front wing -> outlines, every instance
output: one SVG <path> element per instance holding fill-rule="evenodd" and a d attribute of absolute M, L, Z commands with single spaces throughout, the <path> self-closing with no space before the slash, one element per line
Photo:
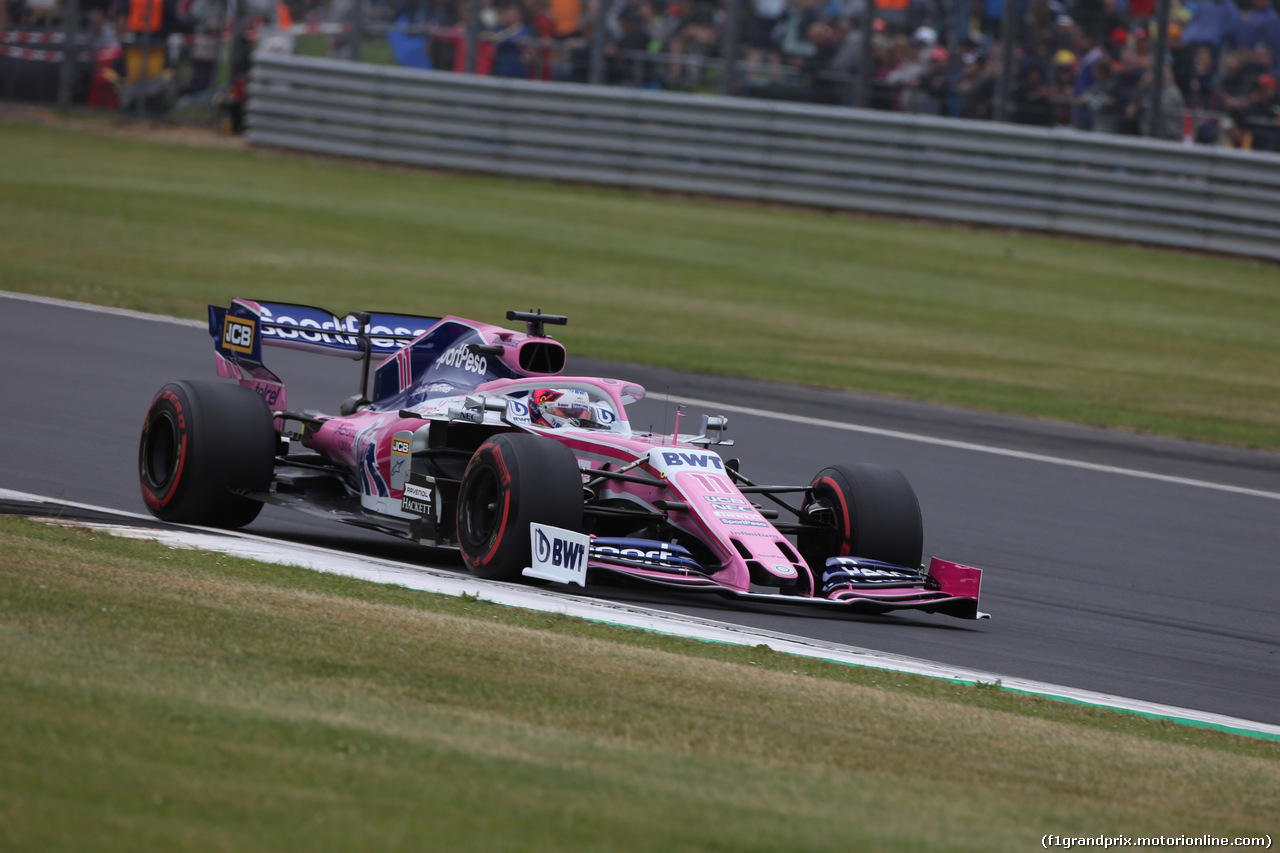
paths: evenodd
<path fill-rule="evenodd" d="M 917 610 L 968 619 L 984 619 L 990 616 L 978 610 L 981 570 L 932 557 L 927 575 L 937 581 L 941 588 L 929 589 L 927 581 L 915 585 L 886 588 L 846 588 L 826 597 L 782 594 L 775 592 L 741 591 L 724 585 L 705 575 L 678 576 L 633 566 L 620 566 L 616 562 L 588 561 L 588 568 L 659 586 L 711 593 L 745 602 L 809 606 L 869 613 L 881 613 L 902 610 Z M 960 583 L 943 583 L 940 576 L 953 578 Z M 956 589 L 957 585 L 972 589 Z"/>
<path fill-rule="evenodd" d="M 933 557 L 927 570 L 913 570 L 868 560 L 839 558 L 840 568 L 848 570 L 845 582 L 824 588 L 826 594 L 812 595 L 785 594 L 774 591 L 740 590 L 719 582 L 678 545 L 656 542 L 640 544 L 638 540 L 617 540 L 586 536 L 536 524 L 531 526 L 534 565 L 524 571 L 527 576 L 583 585 L 589 573 L 605 573 L 654 586 L 714 594 L 744 602 L 809 606 L 852 612 L 881 613 L 902 610 L 916 610 L 967 619 L 990 618 L 978 609 L 982 570 Z M 560 537 L 567 537 L 564 552 L 574 554 L 572 565 L 564 565 L 554 544 Z M 572 551 L 571 540 L 578 549 Z"/>

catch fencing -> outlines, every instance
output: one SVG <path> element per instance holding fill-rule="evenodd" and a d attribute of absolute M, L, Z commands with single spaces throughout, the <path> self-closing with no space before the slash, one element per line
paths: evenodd
<path fill-rule="evenodd" d="M 254 144 L 402 164 L 681 192 L 1090 236 L 1280 260 L 1280 156 L 1130 138 L 841 108 L 569 84 L 511 80 L 260 53 L 252 71 L 247 138 Z"/>

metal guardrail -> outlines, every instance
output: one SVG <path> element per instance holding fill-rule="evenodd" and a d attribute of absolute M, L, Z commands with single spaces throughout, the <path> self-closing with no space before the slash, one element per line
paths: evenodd
<path fill-rule="evenodd" d="M 521 81 L 259 53 L 252 72 L 247 138 L 254 144 L 404 164 L 693 193 L 1101 237 L 1280 260 L 1280 156 L 1184 146 L 1158 141 L 839 108 L 567 84 Z"/>

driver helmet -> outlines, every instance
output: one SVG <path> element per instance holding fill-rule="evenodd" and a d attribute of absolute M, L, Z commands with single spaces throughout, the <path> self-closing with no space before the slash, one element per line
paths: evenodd
<path fill-rule="evenodd" d="M 540 388 L 531 392 L 529 396 L 529 405 L 531 418 L 534 424 L 556 428 L 579 426 L 593 421 L 593 413 L 588 394 L 583 390 Z"/>

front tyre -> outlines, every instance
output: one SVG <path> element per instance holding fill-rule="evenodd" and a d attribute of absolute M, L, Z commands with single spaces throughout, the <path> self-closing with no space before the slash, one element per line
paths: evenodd
<path fill-rule="evenodd" d="M 165 385 L 156 395 L 147 413 L 139 442 L 139 477 L 143 499 L 152 514 L 165 521 L 226 528 L 241 527 L 254 520 L 263 505 L 235 491 L 265 491 L 270 488 L 276 449 L 276 435 L 270 410 L 262 398 L 251 389 L 226 382 L 184 380 Z"/>
<path fill-rule="evenodd" d="M 582 528 L 583 499 L 581 472 L 570 448 L 553 440 L 524 433 L 502 433 L 489 438 L 475 451 L 462 477 L 457 510 L 458 543 L 465 563 L 479 578 L 515 581 L 521 578 L 523 569 L 531 565 L 530 523 L 540 523 L 578 532 Z"/>
<path fill-rule="evenodd" d="M 828 558 L 838 556 L 861 557 L 910 568 L 920 567 L 923 554 L 923 531 L 919 504 L 914 490 L 904 475 L 896 469 L 881 465 L 863 463 L 828 467 L 819 472 L 813 480 L 800 516 L 813 525 L 800 533 L 797 542 L 799 551 L 816 575 L 821 573 Z"/>

